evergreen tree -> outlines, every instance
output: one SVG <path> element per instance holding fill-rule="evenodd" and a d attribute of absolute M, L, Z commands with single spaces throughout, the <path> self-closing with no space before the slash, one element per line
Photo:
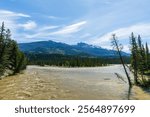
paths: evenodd
<path fill-rule="evenodd" d="M 142 80 L 143 78 L 144 72 L 146 68 L 144 67 L 146 67 L 145 60 L 146 62 L 145 57 L 145 49 L 143 45 L 142 44 L 141 38 L 139 34 L 138 39 L 138 54 L 137 52 L 138 56 L 138 63 L 139 61 L 138 69 L 140 73 L 141 77 L 142 75 Z"/>
<path fill-rule="evenodd" d="M 5 31 L 4 22 L 3 22 L 1 27 L 0 28 L 0 76 L 2 76 L 5 70 L 6 64 L 7 66 L 7 57 L 6 50 L 5 37 Z"/>
<path fill-rule="evenodd" d="M 8 67 L 13 73 L 14 74 L 18 73 L 22 70 L 26 68 L 26 64 L 27 64 L 25 55 L 20 51 L 18 47 L 16 42 L 13 40 L 11 40 L 9 46 L 10 46 L 9 61 L 9 66 Z"/>
<path fill-rule="evenodd" d="M 150 55 L 148 45 L 146 42 L 146 49 L 145 53 L 146 55 L 146 69 L 147 71 L 150 70 Z"/>
<path fill-rule="evenodd" d="M 22 52 L 18 52 L 17 57 L 18 58 L 17 65 L 16 65 L 14 70 L 14 74 L 18 73 L 22 70 L 26 68 L 26 59 L 23 53 Z"/>
<path fill-rule="evenodd" d="M 146 73 L 149 71 L 149 60 L 150 62 L 149 54 L 149 50 L 147 42 L 145 48 L 144 45 L 142 43 L 141 37 L 142 36 L 138 35 L 138 39 L 137 42 L 139 43 L 136 43 L 136 40 L 132 32 L 131 39 L 131 65 L 134 71 L 134 76 L 137 76 L 138 79 L 136 80 L 140 82 L 137 83 L 140 84 L 142 86 L 148 86 L 150 81 L 149 80 L 145 78 Z M 136 70 L 136 75 L 135 73 Z"/>
<path fill-rule="evenodd" d="M 0 28 L 0 77 L 8 70 L 12 71 L 13 73 L 13 74 L 21 72 L 19 71 L 25 69 L 26 64 L 26 60 L 24 54 L 21 52 L 20 51 L 17 44 L 14 40 L 11 39 L 11 33 L 9 29 L 6 30 L 4 24 L 4 22 L 3 22 L 1 27 Z"/>
<path fill-rule="evenodd" d="M 137 53 L 138 49 L 137 45 L 136 38 L 132 32 L 131 35 L 130 39 L 131 43 L 131 67 L 133 68 L 134 72 L 134 80 L 135 84 L 138 84 L 138 54 Z"/>

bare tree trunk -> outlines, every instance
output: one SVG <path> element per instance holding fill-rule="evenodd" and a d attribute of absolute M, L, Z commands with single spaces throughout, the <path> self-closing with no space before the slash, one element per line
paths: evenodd
<path fill-rule="evenodd" d="M 113 41 L 114 43 L 120 58 L 122 64 L 127 77 L 129 85 L 129 87 L 132 87 L 131 79 L 130 78 L 126 68 L 122 57 L 121 52 L 119 48 L 119 46 L 116 40 L 115 34 L 113 34 Z"/>

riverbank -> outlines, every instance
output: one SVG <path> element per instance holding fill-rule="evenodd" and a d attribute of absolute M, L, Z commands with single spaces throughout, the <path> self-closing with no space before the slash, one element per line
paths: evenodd
<path fill-rule="evenodd" d="M 119 99 L 124 100 L 128 99 L 128 84 L 123 81 L 126 81 L 127 81 L 124 72 L 121 65 L 115 65 L 113 66 L 98 67 L 88 68 L 71 68 L 49 67 L 29 66 L 28 65 L 27 70 L 25 70 L 23 74 L 19 74 L 15 76 L 10 76 L 2 80 L 0 80 L 0 99 L 14 99 L 12 100 L 20 99 L 34 100 L 40 99 L 38 100 L 65 99 L 116 99 L 114 100 Z M 146 92 L 144 92 L 141 88 L 134 86 L 131 91 L 130 99 L 137 99 L 135 100 L 142 99 L 150 99 L 150 94 Z M 125 80 L 118 79 L 115 73 L 117 73 L 122 76 Z"/>

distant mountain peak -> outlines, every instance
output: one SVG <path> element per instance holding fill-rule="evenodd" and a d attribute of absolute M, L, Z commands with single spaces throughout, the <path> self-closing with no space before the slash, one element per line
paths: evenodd
<path fill-rule="evenodd" d="M 85 43 L 81 42 L 80 43 L 76 43 L 78 44 L 74 46 L 87 47 L 91 46 Z"/>
<path fill-rule="evenodd" d="M 78 43 L 76 43 L 78 44 L 74 46 L 85 47 L 97 48 L 101 48 L 101 47 L 89 44 L 82 42 Z"/>
<path fill-rule="evenodd" d="M 19 44 L 19 48 L 24 52 L 29 53 L 39 53 L 52 54 L 56 54 L 73 55 L 85 55 L 99 57 L 107 57 L 112 56 L 110 57 L 114 56 L 114 57 L 118 55 L 116 55 L 114 50 L 110 50 L 99 47 L 98 46 L 90 45 L 86 43 L 81 42 L 76 44 L 77 45 L 69 45 L 64 43 L 52 41 L 53 40 L 48 40 L 50 41 L 43 41 L 27 43 L 23 43 Z M 122 52 L 122 55 L 124 56 L 128 56 L 130 55 L 124 52 Z"/>

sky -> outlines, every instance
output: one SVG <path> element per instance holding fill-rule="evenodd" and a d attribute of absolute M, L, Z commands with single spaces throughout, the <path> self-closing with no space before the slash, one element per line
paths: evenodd
<path fill-rule="evenodd" d="M 80 42 L 84 42 L 90 44 L 110 49 L 112 48 L 110 40 L 113 34 L 117 34 L 116 35 L 120 43 L 122 43 L 124 47 L 124 51 L 129 52 L 130 45 L 129 44 L 129 38 L 132 32 L 137 36 L 140 34 L 142 38 L 144 44 L 147 41 L 150 48 L 150 0 L 0 0 L 0 23 L 4 21 L 5 23 L 5 27 L 11 29 L 12 38 L 19 43 L 33 42 L 38 41 L 45 41 L 50 40 L 70 44 L 75 44 Z"/>

